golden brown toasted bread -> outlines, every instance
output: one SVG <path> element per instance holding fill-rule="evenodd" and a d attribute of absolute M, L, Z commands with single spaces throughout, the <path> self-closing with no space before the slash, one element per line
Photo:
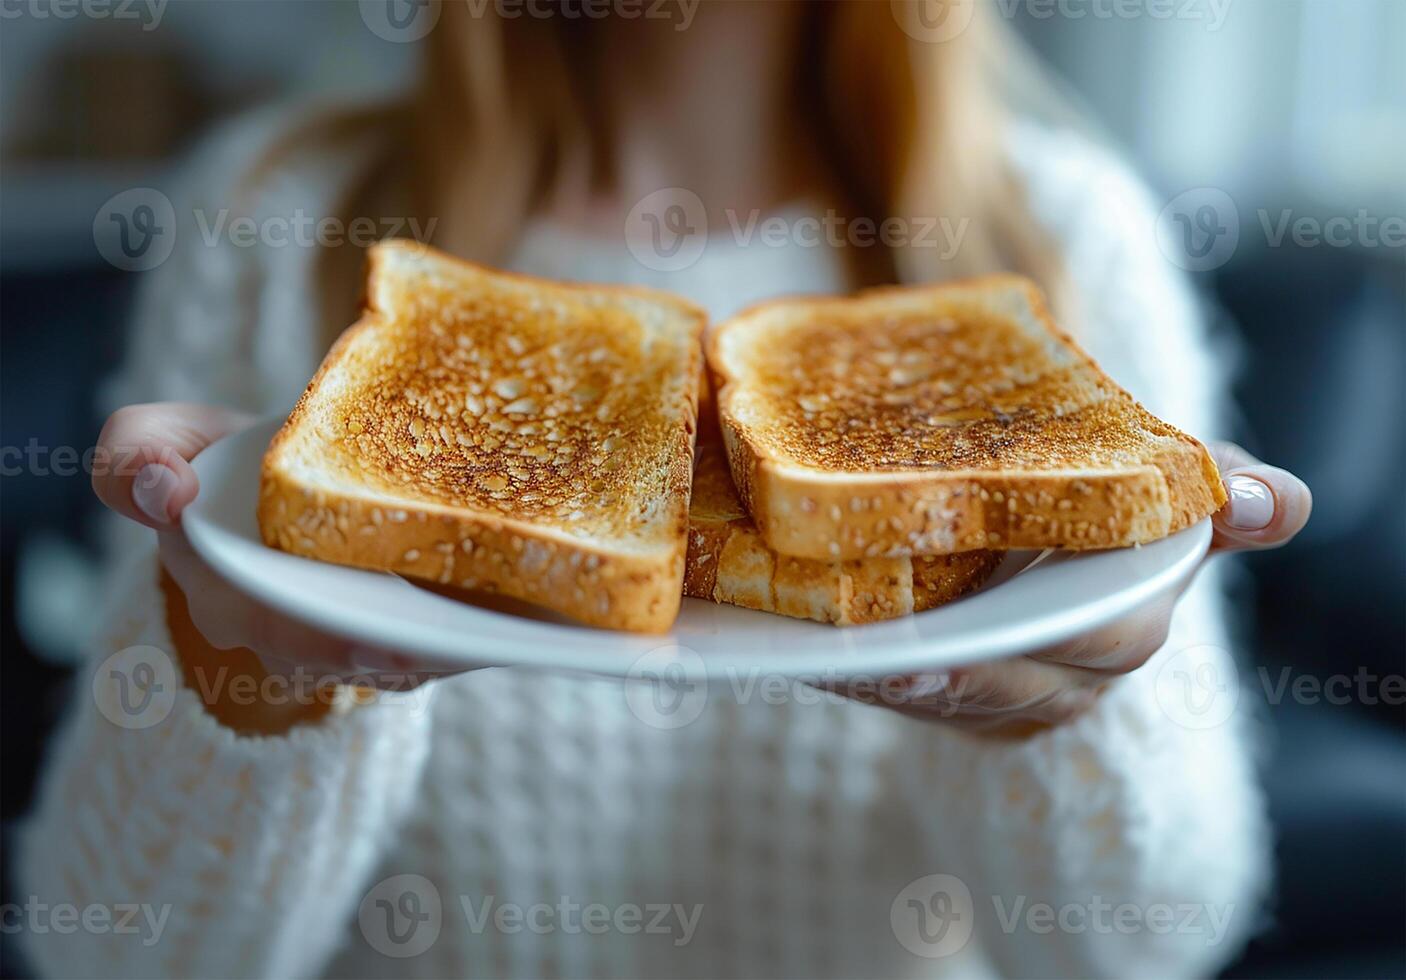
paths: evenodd
<path fill-rule="evenodd" d="M 680 603 L 705 315 L 685 301 L 654 291 L 556 283 L 486 270 L 408 242 L 388 242 L 371 249 L 365 314 L 337 342 L 265 455 L 258 518 L 265 542 L 294 554 L 513 596 L 603 627 L 660 632 L 672 623 Z"/>
<path fill-rule="evenodd" d="M 736 493 L 717 426 L 706 410 L 700 420 L 684 587 L 684 595 L 795 617 L 847 625 L 893 618 L 935 607 L 976 589 L 993 572 L 1001 557 L 985 549 L 955 555 L 909 558 L 876 558 L 841 562 L 786 557 L 774 553 L 762 539 Z"/>
<path fill-rule="evenodd" d="M 1054 325 L 1037 288 L 1022 277 L 1002 275 L 943 286 L 873 290 L 851 298 L 786 299 L 752 308 L 713 330 L 706 341 L 729 461 L 741 497 L 768 544 L 783 555 L 833 560 L 955 553 L 980 548 L 1109 548 L 1156 540 L 1204 518 L 1226 501 L 1217 469 L 1201 443 L 1150 415 Z"/>

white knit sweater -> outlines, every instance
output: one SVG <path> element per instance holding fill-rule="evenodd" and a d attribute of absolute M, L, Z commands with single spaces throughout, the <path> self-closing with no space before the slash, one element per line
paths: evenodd
<path fill-rule="evenodd" d="M 191 690 L 179 689 L 161 722 L 138 730 L 108 720 L 123 680 L 109 664 L 85 678 L 22 843 L 19 893 L 44 906 L 143 906 L 128 930 L 25 928 L 22 936 L 37 968 L 51 976 L 1041 976 L 1179 976 L 1208 974 L 1229 960 L 1256 925 L 1267 869 L 1267 828 L 1240 712 L 1214 727 L 1183 727 L 1156 697 L 1158 665 L 1187 646 L 1226 644 L 1213 576 L 1205 573 L 1181 603 L 1169 644 L 1148 667 L 1119 680 L 1088 717 L 1025 742 L 986 741 L 857 703 L 716 689 L 692 724 L 664 731 L 635 716 L 621 682 L 503 667 L 438 681 L 420 696 L 347 709 L 280 737 L 238 737 L 211 718 Z M 267 114 L 241 122 L 196 158 L 199 194 L 181 203 L 178 251 L 149 279 L 118 401 L 177 398 L 227 403 L 264 413 L 286 410 L 318 363 L 305 249 L 205 244 L 191 214 L 229 206 L 236 178 L 284 122 Z M 1217 384 L 1191 296 L 1157 251 L 1146 193 L 1111 159 L 1074 137 L 1026 127 L 1012 134 L 1012 155 L 1036 213 L 1060 238 L 1086 309 L 1079 335 L 1099 361 L 1157 413 L 1201 435 L 1213 435 Z M 837 288 L 838 268 L 824 249 L 711 242 L 698 264 L 677 274 L 648 274 L 622 249 L 539 228 L 527 233 L 513 264 L 547 275 L 650 281 L 690 294 L 719 314 L 766 294 Z M 260 188 L 254 215 L 323 214 L 374 147 L 360 152 L 307 150 Z M 136 556 L 123 572 L 96 662 L 129 643 L 168 647 L 148 540 L 127 529 Z M 947 878 L 928 908 L 957 910 L 946 940 L 914 932 L 912 897 L 928 900 L 932 874 L 955 875 L 971 899 Z"/>

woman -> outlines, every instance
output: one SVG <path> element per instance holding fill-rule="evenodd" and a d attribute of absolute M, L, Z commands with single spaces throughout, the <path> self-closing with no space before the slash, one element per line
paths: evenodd
<path fill-rule="evenodd" d="M 202 245 L 192 220 L 185 248 L 151 277 L 118 401 L 101 439 L 110 451 L 137 447 L 146 466 L 96 477 L 96 492 L 117 513 L 159 533 L 162 573 L 144 539 L 124 533 L 114 627 L 98 657 L 135 643 L 171 651 L 185 679 L 160 724 L 121 728 L 82 704 L 58 753 L 27 841 L 22 890 L 46 902 L 140 902 L 169 911 L 160 935 L 28 935 L 35 962 L 51 975 L 602 976 L 1203 975 L 1228 961 L 1253 929 L 1265 885 L 1267 830 L 1240 711 L 1216 725 L 1190 725 L 1156 697 L 1160 665 L 1228 644 L 1212 568 L 1184 594 L 1062 647 L 963 671 L 934 692 L 914 683 L 879 703 L 712 692 L 699 719 L 675 730 L 654 729 L 632 714 L 618 682 L 499 667 L 431 681 L 413 701 L 346 687 L 315 699 L 234 698 L 233 681 L 305 669 L 344 677 L 415 669 L 396 653 L 360 651 L 261 608 L 220 581 L 184 545 L 178 519 L 200 489 L 187 460 L 255 415 L 285 411 L 354 309 L 359 250 Z M 1117 163 L 1068 130 L 1000 112 L 1018 63 L 982 10 L 952 39 L 926 40 L 900 4 L 705 4 L 685 31 L 664 20 L 509 17 L 448 3 L 429 37 L 426 81 L 411 111 L 251 118 L 215 140 L 192 167 L 199 196 L 180 215 L 336 215 L 433 217 L 435 243 L 458 254 L 547 276 L 656 284 L 690 295 L 719 317 L 762 296 L 1016 268 L 1039 278 L 1094 358 L 1156 413 L 1203 437 L 1216 431 L 1222 377 L 1186 289 L 1155 250 L 1148 199 Z M 1308 517 L 1309 493 L 1293 476 L 1220 448 L 1231 504 L 1216 517 L 1216 549 L 1267 547 L 1287 541 Z M 826 214 L 922 224 L 943 218 L 958 247 L 745 244 L 749 215 L 779 216 L 790 226 Z M 686 217 L 713 230 L 698 261 L 670 271 L 621 239 L 634 205 L 662 188 L 687 188 L 703 209 Z M 118 679 L 99 670 L 93 681 L 100 705 Z"/>

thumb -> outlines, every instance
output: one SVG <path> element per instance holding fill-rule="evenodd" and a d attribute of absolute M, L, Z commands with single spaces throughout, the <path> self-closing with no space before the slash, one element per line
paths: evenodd
<path fill-rule="evenodd" d="M 1263 463 L 1240 447 L 1229 443 L 1214 443 L 1209 448 L 1221 472 L 1229 500 L 1213 517 L 1213 550 L 1267 549 L 1280 546 L 1292 539 L 1307 522 L 1312 508 L 1312 494 L 1303 481 L 1288 471 Z"/>
<path fill-rule="evenodd" d="M 188 403 L 153 403 L 124 407 L 109 417 L 98 439 L 98 465 L 94 467 L 92 483 L 95 493 L 106 506 L 126 517 L 157 530 L 170 530 L 178 522 L 181 511 L 198 495 L 199 481 L 189 462 L 211 443 L 250 424 L 253 418 L 241 413 L 213 406 Z"/>

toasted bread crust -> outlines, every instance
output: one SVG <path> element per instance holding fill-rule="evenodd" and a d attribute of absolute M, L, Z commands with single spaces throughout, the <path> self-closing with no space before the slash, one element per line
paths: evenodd
<path fill-rule="evenodd" d="M 889 619 L 936 607 L 979 588 L 999 564 L 999 554 L 984 550 L 938 557 L 880 558 L 850 561 L 825 561 L 781 556 L 768 547 L 736 495 L 717 430 L 707 417 L 701 419 L 683 594 L 793 617 L 847 626 Z"/>
<path fill-rule="evenodd" d="M 697 341 L 706 320 L 702 311 L 669 294 L 642 289 L 564 284 L 489 270 L 436 253 L 417 243 L 391 243 L 377 245 L 370 251 L 366 314 L 338 339 L 266 453 L 263 461 L 258 518 L 263 540 L 272 547 L 319 560 L 396 573 L 466 589 L 494 592 L 545 606 L 592 625 L 644 632 L 665 632 L 675 618 L 680 602 L 687 536 L 687 516 L 702 360 Z M 392 498 L 382 491 L 329 489 L 305 478 L 292 457 L 295 439 L 316 446 L 331 436 L 323 429 L 309 430 L 342 395 L 332 389 L 328 376 L 356 347 L 388 327 L 396 311 L 377 308 L 378 287 L 395 274 L 388 266 L 396 251 L 413 250 L 451 274 L 457 268 L 542 290 L 545 296 L 576 290 L 596 301 L 621 295 L 665 307 L 682 317 L 693 339 L 676 369 L 682 377 L 676 402 L 660 403 L 657 410 L 670 428 L 659 445 L 661 478 L 650 494 L 657 507 L 657 542 L 643 548 L 577 536 L 561 522 L 531 512 L 513 513 L 523 492 L 546 496 L 569 479 L 522 464 L 528 482 L 512 486 L 493 500 L 446 501 L 444 492 Z M 402 453 L 376 458 L 377 473 L 408 481 L 420 474 L 413 457 Z M 338 415 L 332 430 L 358 432 L 347 416 Z M 432 451 L 453 454 L 456 443 L 447 438 Z M 476 421 L 466 414 L 461 431 L 472 431 Z"/>
<path fill-rule="evenodd" d="M 1020 277 L 1001 275 L 942 286 L 870 290 L 853 300 L 781 300 L 751 308 L 713 330 L 705 340 L 728 457 L 739 493 L 769 547 L 789 556 L 831 560 L 949 554 L 979 549 L 1047 548 L 1100 549 L 1150 542 L 1185 528 L 1218 509 L 1226 500 L 1217 469 L 1201 443 L 1155 418 L 1106 377 L 1088 355 L 1055 326 L 1036 287 Z M 1030 314 L 1065 351 L 1063 370 L 1098 397 L 1084 417 L 1098 419 L 1099 433 L 1120 447 L 1118 465 L 1077 462 L 1079 416 L 1024 419 L 1027 429 L 1061 426 L 1060 455 L 1044 467 L 1027 463 L 1000 468 L 973 466 L 962 452 L 946 448 L 924 457 L 922 428 L 876 445 L 895 458 L 908 451 L 913 465 L 866 468 L 834 465 L 824 454 L 798 460 L 785 458 L 738 415 L 736 401 L 749 380 L 722 352 L 722 342 L 729 330 L 744 329 L 756 315 L 791 306 L 809 313 L 842 303 L 851 317 L 870 304 L 881 310 L 886 299 L 942 299 L 958 289 L 971 296 L 986 291 L 1018 291 Z M 980 436 L 999 447 L 1002 431 L 989 423 Z M 944 445 L 964 445 L 943 435 Z"/>
<path fill-rule="evenodd" d="M 263 477 L 258 515 L 264 543 L 292 554 L 348 566 L 385 571 L 469 590 L 502 594 L 550 608 L 590 625 L 642 632 L 666 632 L 678 613 L 685 545 L 661 557 L 612 554 L 516 522 L 465 517 L 422 507 L 388 507 L 347 495 L 323 493 L 266 467 Z"/>

